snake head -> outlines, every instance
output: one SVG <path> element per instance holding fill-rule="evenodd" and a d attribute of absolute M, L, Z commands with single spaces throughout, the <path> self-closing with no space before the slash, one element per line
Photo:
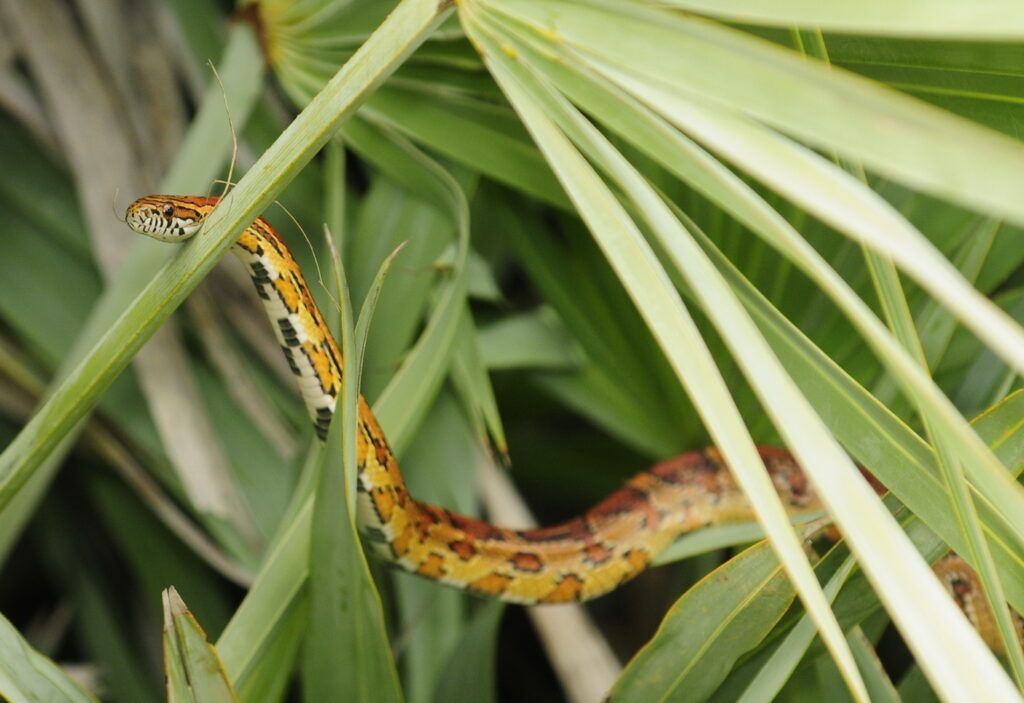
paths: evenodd
<path fill-rule="evenodd" d="M 137 200 L 127 207 L 125 219 L 129 227 L 139 233 L 164 242 L 178 242 L 188 239 L 200 229 L 204 218 L 204 209 L 198 198 L 169 196 L 147 196 Z"/>

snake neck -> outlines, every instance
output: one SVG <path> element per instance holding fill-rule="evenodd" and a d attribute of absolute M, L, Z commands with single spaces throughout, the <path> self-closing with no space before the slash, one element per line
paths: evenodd
<path fill-rule="evenodd" d="M 314 300 L 298 265 L 276 231 L 260 218 L 242 234 L 233 247 L 233 251 L 247 269 L 273 328 L 274 333 L 291 370 L 296 378 L 305 405 L 320 439 L 325 440 L 340 392 L 343 372 L 343 357 Z"/>
<path fill-rule="evenodd" d="M 245 267 L 262 302 L 276 338 L 296 380 L 309 415 L 319 438 L 325 441 L 341 390 L 344 367 L 340 349 L 314 300 L 300 268 L 278 233 L 264 219 L 257 219 L 238 239 L 232 250 Z M 357 451 L 359 474 L 357 505 L 359 526 L 379 554 L 393 561 L 395 556 L 388 540 L 394 530 L 388 527 L 398 514 L 417 509 L 410 499 L 395 458 L 380 427 L 364 398 L 358 398 Z"/>

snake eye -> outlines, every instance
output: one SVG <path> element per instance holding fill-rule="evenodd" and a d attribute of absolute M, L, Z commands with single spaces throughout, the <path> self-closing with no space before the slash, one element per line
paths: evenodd
<path fill-rule="evenodd" d="M 169 219 L 173 216 L 174 212 L 174 208 L 170 205 L 166 205 L 163 210 L 163 214 L 164 218 Z"/>

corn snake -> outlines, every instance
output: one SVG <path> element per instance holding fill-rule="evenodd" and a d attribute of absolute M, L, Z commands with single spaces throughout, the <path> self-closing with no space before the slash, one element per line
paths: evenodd
<path fill-rule="evenodd" d="M 473 593 L 526 605 L 585 601 L 603 595 L 642 572 L 657 554 L 682 534 L 713 524 L 756 519 L 747 501 L 715 448 L 693 451 L 661 462 L 634 477 L 587 512 L 556 526 L 527 530 L 510 530 L 413 499 L 408 493 L 393 452 L 365 399 L 358 397 L 357 449 L 358 471 L 357 523 L 376 555 L 402 569 Z M 264 218 L 257 218 L 242 234 L 232 248 L 252 279 L 319 437 L 325 439 L 341 388 L 343 357 L 311 294 L 300 269 L 280 236 Z M 125 220 L 133 230 L 162 241 L 179 242 L 194 235 L 220 199 L 216 197 L 158 195 L 141 198 L 128 207 Z M 935 565 L 937 575 L 991 647 L 1003 647 L 976 574 L 957 555 L 949 555 Z M 782 449 L 761 445 L 757 448 L 784 504 L 793 514 L 821 510 L 820 502 L 790 454 Z M 1024 631 L 1024 621 L 1015 614 L 1018 631 Z"/>

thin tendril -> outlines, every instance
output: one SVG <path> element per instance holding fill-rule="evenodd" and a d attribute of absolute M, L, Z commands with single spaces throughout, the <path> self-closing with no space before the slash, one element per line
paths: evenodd
<path fill-rule="evenodd" d="M 230 107 L 226 94 L 226 89 L 215 66 L 212 61 L 208 61 L 211 70 L 220 87 L 226 116 L 232 141 L 232 152 L 227 177 L 224 183 L 224 189 L 221 195 L 222 199 L 227 193 L 229 188 L 232 184 L 233 173 L 237 161 L 238 147 L 237 133 L 232 119 Z"/>
<path fill-rule="evenodd" d="M 317 254 L 308 235 L 295 217 L 281 201 L 275 201 L 275 203 L 292 221 L 300 232 L 308 247 L 311 254 L 316 271 L 317 282 L 324 291 L 334 306 L 336 310 L 340 315 L 341 309 L 340 304 L 331 293 L 322 276 L 322 271 L 319 263 Z M 329 235 L 330 234 L 325 225 L 325 229 L 328 235 L 328 244 L 333 255 L 337 255 L 334 245 L 333 240 Z"/>
<path fill-rule="evenodd" d="M 115 191 L 112 197 L 111 204 L 112 209 L 114 217 L 119 221 L 127 225 L 127 219 L 126 214 L 124 215 L 120 214 L 120 212 L 116 204 L 117 199 L 119 195 L 119 188 L 115 188 Z"/>
<path fill-rule="evenodd" d="M 227 177 L 224 181 L 216 180 L 213 183 L 223 182 L 224 186 L 220 198 L 222 199 L 228 193 L 229 189 L 233 184 L 232 179 L 237 159 L 238 149 L 238 145 L 237 134 L 231 114 L 230 106 L 226 94 L 226 89 L 221 79 L 217 70 L 212 61 L 207 61 L 208 64 L 218 84 L 219 85 L 232 142 L 232 150 Z"/>

